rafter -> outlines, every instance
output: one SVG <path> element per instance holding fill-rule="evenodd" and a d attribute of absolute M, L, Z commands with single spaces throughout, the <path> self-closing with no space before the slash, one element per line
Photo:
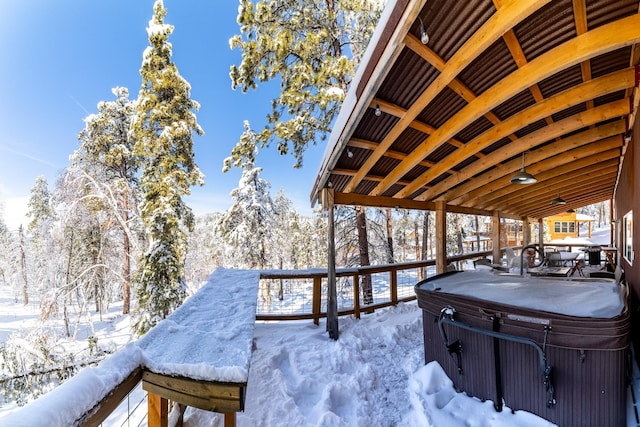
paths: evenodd
<path fill-rule="evenodd" d="M 407 111 L 406 115 L 400 119 L 384 138 L 377 149 L 369 157 L 360 168 L 358 173 L 345 188 L 346 193 L 353 191 L 397 138 L 432 100 L 461 72 L 467 64 L 471 62 L 503 34 L 551 0 L 536 1 L 530 0 L 520 0 L 511 2 L 497 12 L 483 24 L 452 57 L 433 83 L 423 92 Z M 427 156 L 425 155 L 414 164 L 416 164 Z M 394 181 L 400 178 L 395 176 Z"/>
<path fill-rule="evenodd" d="M 553 184 L 543 183 L 537 185 L 538 189 L 534 194 L 529 193 L 516 197 L 511 197 L 507 205 L 511 208 L 516 209 L 538 204 L 540 200 L 547 199 L 553 199 L 560 191 L 566 198 L 574 191 L 580 192 L 579 188 L 584 185 L 589 186 L 593 186 L 605 181 L 614 181 L 615 177 L 613 173 L 617 167 L 617 163 L 616 159 L 610 159 L 602 162 L 597 167 L 591 168 L 584 168 L 569 170 L 562 176 L 562 180 L 556 180 Z"/>
<path fill-rule="evenodd" d="M 609 124 L 584 131 L 529 152 L 527 156 L 530 164 L 536 164 L 544 160 L 567 153 L 557 161 L 561 162 L 570 157 L 576 148 L 580 148 L 579 153 L 584 156 L 594 154 L 583 148 L 596 141 L 611 137 L 615 144 L 621 144 L 621 139 L 619 135 L 624 127 L 624 121 L 618 121 Z M 491 168 L 482 174 L 454 188 L 449 188 L 442 196 L 437 199 L 456 204 L 467 202 L 476 196 L 475 190 L 480 189 L 485 192 L 485 186 L 494 183 L 501 178 L 509 176 L 521 167 L 521 159 L 518 158 Z M 601 151 L 605 150 L 606 144 L 603 144 L 599 147 L 594 147 Z"/>
<path fill-rule="evenodd" d="M 557 211 L 558 207 L 550 203 L 552 199 L 556 197 L 558 193 L 556 189 L 556 192 L 545 193 L 536 201 L 532 203 L 509 206 L 505 209 L 505 212 L 526 212 L 528 216 L 535 217 L 548 216 L 545 214 L 541 215 L 542 212 L 546 212 Z M 574 188 L 575 194 L 579 195 L 587 191 L 593 193 L 606 192 L 610 192 L 613 188 L 615 179 L 611 178 L 607 180 L 600 179 L 590 183 L 587 181 L 590 177 L 582 175 L 575 178 L 578 179 L 583 179 L 583 183 L 578 183 Z M 572 197 L 573 193 L 569 194 L 569 192 L 564 193 L 560 191 L 561 196 L 570 203 L 574 203 L 576 199 Z M 546 203 L 539 204 L 542 199 Z M 567 209 L 567 207 L 562 207 L 559 209 Z"/>
<path fill-rule="evenodd" d="M 406 46 L 424 59 L 440 72 L 446 67 L 445 61 L 438 56 L 430 49 L 426 46 L 416 37 L 412 34 L 407 34 L 405 41 Z M 459 79 L 455 78 L 449 84 L 449 88 L 459 95 L 463 99 L 468 103 L 476 99 L 477 95 L 463 83 Z M 500 123 L 500 120 L 493 112 L 489 111 L 483 115 L 492 123 L 496 125 Z M 512 134 L 507 136 L 512 140 L 518 139 L 516 135 Z"/>
<path fill-rule="evenodd" d="M 446 172 L 454 166 L 460 163 L 461 159 L 466 158 L 489 146 L 496 141 L 530 123 L 589 99 L 629 87 L 635 80 L 633 69 L 627 69 L 583 84 L 567 90 L 530 107 L 504 121 L 501 126 L 495 126 L 468 143 L 462 148 L 451 154 L 423 173 L 395 196 L 402 198 L 414 193 L 424 184 Z M 452 185 L 460 183 L 479 172 L 552 138 L 559 137 L 568 131 L 583 128 L 588 121 L 590 125 L 603 120 L 627 114 L 629 110 L 628 102 L 619 102 L 610 104 L 614 111 L 601 107 L 583 112 L 545 127 L 518 140 L 518 144 L 512 144 L 490 154 L 468 166 L 465 170 L 453 175 L 427 191 L 425 198 L 435 197 Z"/>
<path fill-rule="evenodd" d="M 372 191 L 371 195 L 380 195 L 409 170 L 436 148 L 481 115 L 535 83 L 564 69 L 590 58 L 640 41 L 640 15 L 634 15 L 610 24 L 605 25 L 568 41 L 538 57 L 499 82 L 461 110 L 419 146 L 402 162 Z M 439 176 L 423 176 L 412 188 L 416 191 L 427 180 Z M 403 194 L 411 193 L 411 188 L 406 188 Z"/>
<path fill-rule="evenodd" d="M 609 167 L 613 165 L 617 165 L 617 160 L 616 156 L 619 155 L 619 149 L 612 148 L 608 150 L 589 157 L 584 160 L 579 160 L 548 171 L 537 173 L 540 177 L 539 182 L 524 189 L 516 192 L 513 191 L 513 185 L 508 185 L 506 191 L 497 191 L 495 196 L 492 194 L 488 196 L 486 201 L 479 201 L 474 207 L 491 210 L 499 206 L 509 206 L 522 200 L 534 200 L 539 198 L 540 194 L 549 188 L 556 189 L 546 181 L 552 181 L 561 182 L 567 179 L 569 174 L 573 173 L 577 170 L 585 173 L 589 172 L 600 171 L 602 167 Z M 597 161 L 597 165 L 590 166 Z"/>

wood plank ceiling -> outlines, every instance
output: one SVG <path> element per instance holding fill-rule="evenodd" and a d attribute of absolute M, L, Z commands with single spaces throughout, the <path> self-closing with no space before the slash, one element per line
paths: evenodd
<path fill-rule="evenodd" d="M 612 198 L 638 103 L 638 71 L 640 23 L 639 0 L 464 0 L 392 0 L 355 79 L 332 134 L 312 194 L 312 201 L 319 200 L 321 188 L 333 188 L 336 203 L 430 209 L 438 202 L 445 202 L 448 211 L 487 214 L 499 210 L 502 216 L 517 218 L 540 218 Z M 526 185 L 510 184 L 510 178 L 524 166 L 537 179 L 537 183 Z M 430 40 L 426 45 L 421 42 L 421 20 Z M 559 196 L 568 203 L 560 206 L 550 202 Z"/>

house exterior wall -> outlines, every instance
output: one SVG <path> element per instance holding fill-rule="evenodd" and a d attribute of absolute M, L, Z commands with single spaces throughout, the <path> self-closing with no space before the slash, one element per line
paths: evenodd
<path fill-rule="evenodd" d="M 631 291 L 633 335 L 637 346 L 640 335 L 640 318 L 638 311 L 640 304 L 640 250 L 640 195 L 635 187 L 635 183 L 640 181 L 640 125 L 640 121 L 636 120 L 633 130 L 633 137 L 626 151 L 614 200 L 614 209 L 613 218 L 614 222 L 613 245 L 618 248 L 618 261 L 623 269 Z M 624 218 L 630 211 L 635 219 L 632 223 L 634 261 L 630 262 L 622 255 L 623 247 L 622 228 L 624 224 Z"/>
<path fill-rule="evenodd" d="M 546 218 L 545 219 L 548 231 L 549 229 L 550 240 L 563 239 L 566 237 L 570 237 L 574 238 L 579 236 L 578 228 L 576 221 L 576 213 L 564 213 Z M 560 229 L 556 231 L 555 223 L 559 223 Z"/>

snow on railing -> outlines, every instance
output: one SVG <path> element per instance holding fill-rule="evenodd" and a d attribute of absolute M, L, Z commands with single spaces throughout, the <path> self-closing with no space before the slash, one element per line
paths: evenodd
<path fill-rule="evenodd" d="M 368 312 L 403 301 L 415 299 L 414 286 L 418 281 L 435 274 L 435 260 L 420 261 L 361 267 L 342 268 L 336 269 L 338 308 L 340 315 L 354 315 L 359 318 L 362 311 Z M 307 270 L 262 270 L 256 316 L 257 320 L 288 320 L 313 319 L 317 325 L 320 318 L 326 317 L 327 269 L 311 269 Z M 456 257 L 455 261 L 478 258 L 478 253 Z"/>
<path fill-rule="evenodd" d="M 105 425 L 136 425 L 146 417 L 146 407 L 140 404 L 145 398 L 138 395 L 145 392 L 139 389 L 145 365 L 149 363 L 143 350 L 135 343 L 131 343 L 94 367 L 85 369 L 56 389 L 3 418 L 2 422 L 16 427 L 38 425 L 61 426 L 77 425 L 97 426 L 107 419 Z M 352 314 L 359 317 L 361 312 L 370 312 L 377 308 L 416 298 L 412 288 L 419 280 L 435 273 L 434 260 L 340 269 L 335 273 L 339 281 L 341 302 L 339 315 Z M 326 303 L 323 297 L 326 293 L 327 269 L 307 270 L 268 270 L 254 272 L 261 282 L 260 291 L 265 286 L 267 298 L 272 298 L 270 305 L 258 304 L 256 319 L 312 319 L 316 323 L 326 315 Z M 371 294 L 365 294 L 369 299 L 369 303 L 364 303 L 361 287 L 367 276 L 371 278 Z M 246 292 L 248 287 L 243 282 L 234 284 L 237 292 Z M 198 298 L 192 298 L 189 312 L 196 312 L 198 308 L 192 306 L 199 304 Z M 456 260 L 478 257 L 478 253 L 460 257 Z M 286 310 L 278 310 L 278 304 L 292 306 Z M 171 342 L 162 342 L 165 348 L 170 347 Z M 177 325 L 168 332 L 179 329 Z M 256 286 L 252 292 L 260 292 Z M 278 298 L 282 291 L 282 299 Z"/>

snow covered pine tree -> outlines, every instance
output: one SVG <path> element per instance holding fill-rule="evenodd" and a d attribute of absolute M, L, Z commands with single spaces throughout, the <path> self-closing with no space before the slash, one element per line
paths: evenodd
<path fill-rule="evenodd" d="M 194 216 L 191 210 L 182 200 L 182 196 L 190 194 L 190 186 L 197 184 L 202 185 L 204 177 L 194 161 L 193 133 L 203 136 L 204 132 L 197 122 L 195 113 L 199 108 L 199 104 L 190 98 L 190 85 L 180 74 L 171 59 L 172 47 L 167 38 L 175 27 L 164 23 L 166 12 L 162 0 L 157 0 L 154 5 L 154 14 L 147 29 L 150 45 L 144 52 L 141 70 L 142 83 L 138 98 L 138 103 L 132 125 L 132 136 L 135 141 L 134 152 L 141 157 L 141 178 L 140 185 L 143 195 L 141 214 L 149 243 L 140 263 L 136 276 L 138 303 L 133 331 L 143 334 L 178 307 L 185 298 L 184 267 L 186 252 L 186 230 L 191 230 L 194 223 Z"/>

